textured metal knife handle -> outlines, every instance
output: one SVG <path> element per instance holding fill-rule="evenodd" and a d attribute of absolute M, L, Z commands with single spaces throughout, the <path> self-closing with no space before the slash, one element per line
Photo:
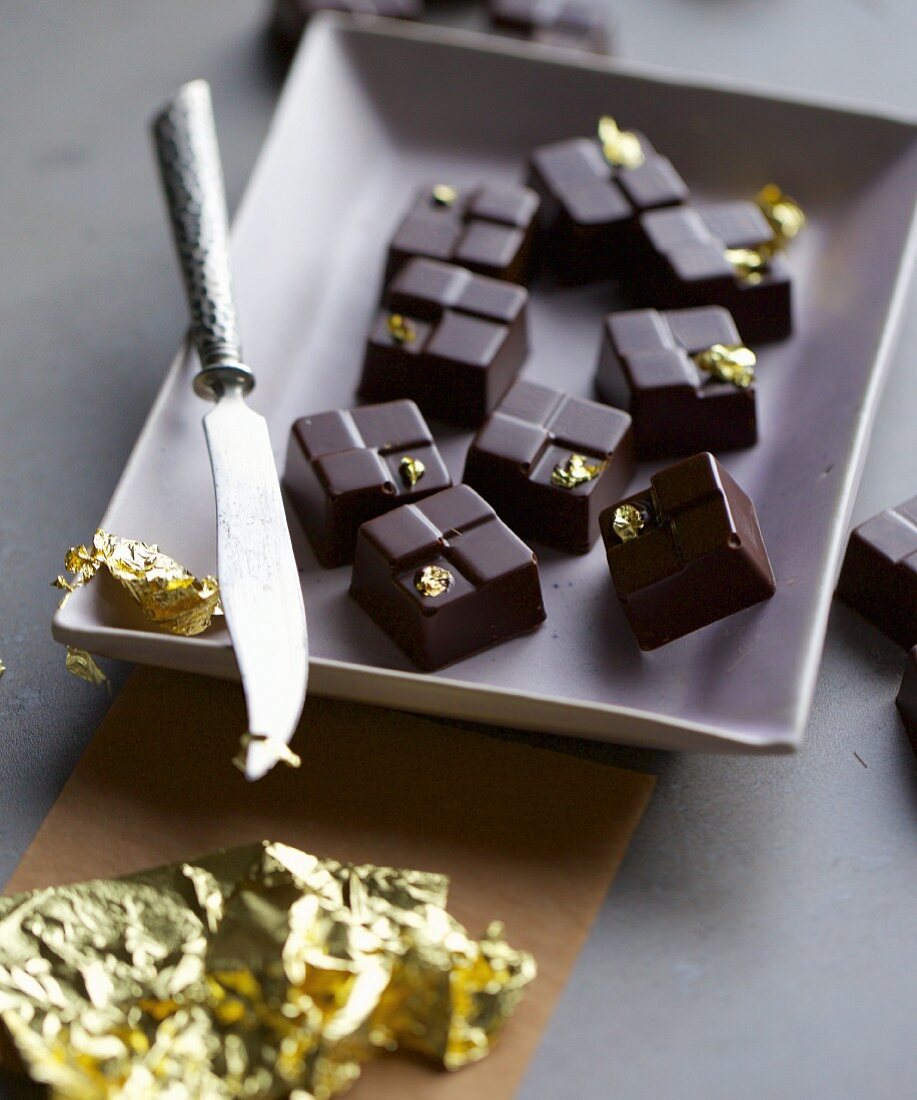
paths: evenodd
<path fill-rule="evenodd" d="M 195 390 L 205 397 L 217 397 L 230 386 L 240 386 L 246 393 L 254 384 L 253 373 L 244 365 L 231 282 L 228 221 L 223 177 L 208 82 L 199 79 L 183 86 L 152 123 L 153 134 L 176 246 L 191 314 L 191 332 L 201 360 L 201 370 L 195 380 Z"/>

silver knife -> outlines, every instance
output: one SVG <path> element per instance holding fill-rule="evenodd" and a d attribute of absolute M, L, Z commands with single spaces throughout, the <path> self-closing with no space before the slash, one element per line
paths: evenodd
<path fill-rule="evenodd" d="M 254 375 L 243 360 L 231 283 L 227 205 L 208 83 L 201 79 L 184 85 L 153 121 L 152 130 L 191 316 L 191 332 L 201 363 L 193 385 L 198 395 L 216 402 L 203 421 L 213 472 L 217 518 L 217 571 L 222 603 L 244 689 L 248 714 L 244 772 L 249 780 L 259 779 L 290 752 L 287 748 L 303 709 L 308 677 L 308 641 L 302 595 L 266 422 L 246 405 L 245 396 L 254 386 Z"/>

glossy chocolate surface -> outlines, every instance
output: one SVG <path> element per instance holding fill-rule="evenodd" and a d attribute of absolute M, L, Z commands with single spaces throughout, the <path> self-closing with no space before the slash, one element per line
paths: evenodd
<path fill-rule="evenodd" d="M 917 496 L 897 507 L 886 510 L 857 527 L 851 534 L 836 594 L 901 646 L 910 648 L 917 644 Z"/>
<path fill-rule="evenodd" d="M 459 485 L 366 523 L 359 532 L 350 594 L 422 670 L 434 670 L 537 627 L 545 618 L 535 554 L 497 517 L 492 508 L 469 486 Z M 436 579 L 446 578 L 438 590 L 422 591 L 430 570 Z"/>
<path fill-rule="evenodd" d="M 390 245 L 385 278 L 387 284 L 406 262 L 413 257 L 423 257 L 457 264 L 477 273 L 514 283 L 527 283 L 531 273 L 532 247 L 537 224 L 539 199 L 535 192 L 524 186 L 506 184 L 460 189 L 441 184 L 425 186 L 416 195 L 411 206 L 394 235 Z"/>
<path fill-rule="evenodd" d="M 372 15 L 411 20 L 421 19 L 424 12 L 424 0 L 276 0 L 271 28 L 272 35 L 279 48 L 286 54 L 292 54 L 311 16 L 320 11 L 336 11 L 351 14 Z"/>
<path fill-rule="evenodd" d="M 418 258 L 405 265 L 388 290 L 386 307 L 379 312 L 369 338 L 360 389 L 361 399 L 372 401 L 412 398 L 426 415 L 460 426 L 476 427 L 499 402 L 515 378 L 527 354 L 526 309 L 528 294 L 525 288 L 474 274 L 458 266 Z M 409 326 L 410 340 L 394 335 L 390 323 L 393 314 Z"/>
<path fill-rule="evenodd" d="M 640 221 L 650 247 L 647 261 L 628 284 L 642 304 L 667 309 L 716 304 L 728 309 L 744 338 L 753 343 L 784 338 L 791 332 L 791 276 L 787 261 L 780 253 L 773 257 L 765 270 L 745 279 L 726 255 L 727 249 L 750 249 L 772 239 L 771 227 L 755 202 L 735 201 L 701 207 L 687 206 L 671 210 L 648 212 Z"/>
<path fill-rule="evenodd" d="M 354 409 L 326 412 L 296 420 L 292 427 L 283 482 L 319 561 L 328 568 L 352 561 L 358 528 L 362 522 L 451 486 L 451 480 L 427 426 L 414 402 L 404 400 Z"/>
<path fill-rule="evenodd" d="M 716 345 L 734 346 L 743 343 L 729 312 L 721 307 L 713 306 L 663 312 L 652 310 L 625 311 L 606 316 L 596 379 L 596 391 L 602 400 L 632 413 L 636 453 L 642 459 L 688 455 L 707 450 L 716 451 L 752 446 L 757 440 L 756 395 L 754 382 L 745 388 L 715 379 L 695 363 L 692 356 Z"/>
<path fill-rule="evenodd" d="M 711 454 L 701 453 L 653 475 L 650 487 L 620 503 L 634 505 L 644 516 L 645 525 L 636 537 L 623 540 L 614 530 L 615 505 L 601 514 L 600 524 L 614 587 L 641 649 L 649 651 L 771 597 L 777 589 L 753 503 Z"/>
<path fill-rule="evenodd" d="M 910 740 L 913 750 L 917 755 L 917 645 L 909 651 L 906 665 L 900 689 L 897 696 L 896 703 Z"/>
<path fill-rule="evenodd" d="M 534 42 L 584 50 L 602 54 L 610 52 L 610 35 L 606 17 L 599 8 L 581 0 L 490 0 L 488 7 L 493 27 L 502 32 Z"/>
<path fill-rule="evenodd" d="M 542 204 L 539 217 L 543 230 L 543 255 L 559 282 L 572 285 L 621 276 L 641 262 L 646 248 L 638 218 L 644 212 L 683 203 L 688 197 L 688 188 L 668 159 L 657 154 L 644 134 L 636 134 L 645 158 L 638 167 L 619 167 L 606 160 L 599 139 L 577 138 L 542 146 L 533 152 L 530 164 L 529 184 L 541 196 Z"/>
<path fill-rule="evenodd" d="M 560 391 L 525 381 L 518 381 L 477 433 L 468 452 L 463 480 L 477 490 L 518 535 L 572 553 L 587 553 L 599 536 L 598 518 L 601 511 L 620 497 L 634 473 L 630 418 L 627 413 L 590 401 L 570 397 Z M 597 473 L 577 485 L 562 475 L 576 455 L 585 460 L 581 467 Z"/>

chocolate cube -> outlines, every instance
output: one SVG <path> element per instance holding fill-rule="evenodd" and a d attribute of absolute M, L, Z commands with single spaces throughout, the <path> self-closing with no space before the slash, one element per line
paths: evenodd
<path fill-rule="evenodd" d="M 451 486 L 451 479 L 424 420 L 413 402 L 405 400 L 348 410 L 331 411 L 298 419 L 292 427 L 283 482 L 319 561 L 328 568 L 352 561 L 358 528 L 367 520 Z"/>
<path fill-rule="evenodd" d="M 491 507 L 469 486 L 460 485 L 365 523 L 359 532 L 350 594 L 420 668 L 431 671 L 535 628 L 545 619 L 536 559 L 531 550 L 498 518 Z"/>
<path fill-rule="evenodd" d="M 650 487 L 601 513 L 600 524 L 615 590 L 641 649 L 649 651 L 771 597 L 777 588 L 752 502 L 711 454 L 701 453 L 653 475 Z"/>
<path fill-rule="evenodd" d="M 586 138 L 566 140 L 536 148 L 531 157 L 529 183 L 542 199 L 540 221 L 543 228 L 545 259 L 560 282 L 573 285 L 621 276 L 641 262 L 646 248 L 638 217 L 645 211 L 682 204 L 688 197 L 688 188 L 667 158 L 658 155 L 644 134 L 617 131 L 618 139 L 628 139 L 619 152 L 610 141 Z"/>
<path fill-rule="evenodd" d="M 600 9 L 582 0 L 490 0 L 489 7 L 491 23 L 496 30 L 533 42 L 584 50 L 601 54 L 610 52 L 609 30 L 605 16 Z"/>
<path fill-rule="evenodd" d="M 532 246 L 536 229 L 539 198 L 530 188 L 512 184 L 488 185 L 460 190 L 447 184 L 425 186 L 419 191 L 390 243 L 385 279 L 386 283 L 413 257 L 423 257 L 457 264 L 477 273 L 514 283 L 526 283 L 531 273 Z"/>
<path fill-rule="evenodd" d="M 468 452 L 463 480 L 479 492 L 518 535 L 572 553 L 587 553 L 599 536 L 598 518 L 601 511 L 619 498 L 634 474 L 630 417 L 624 412 L 590 401 L 570 397 L 559 391 L 526 381 L 518 381 L 477 433 Z"/>
<path fill-rule="evenodd" d="M 421 19 L 425 10 L 423 0 L 276 0 L 271 32 L 279 48 L 286 54 L 291 54 L 295 49 L 311 16 L 320 11 L 334 11 L 360 15 L 373 15 L 410 20 Z"/>
<path fill-rule="evenodd" d="M 606 317 L 596 379 L 597 391 L 602 400 L 629 411 L 633 418 L 636 453 L 643 460 L 752 446 L 757 440 L 754 354 L 744 347 L 728 310 L 713 306 L 672 311 L 643 310 L 614 313 Z"/>
<path fill-rule="evenodd" d="M 791 276 L 785 257 L 776 252 L 759 268 L 753 259 L 760 248 L 769 249 L 775 233 L 761 209 L 754 202 L 734 201 L 701 207 L 689 206 L 644 214 L 640 219 L 651 253 L 641 272 L 635 272 L 632 286 L 642 303 L 667 309 L 715 304 L 727 308 L 745 338 L 753 343 L 781 339 L 791 332 Z"/>
<path fill-rule="evenodd" d="M 917 755 L 917 645 L 910 650 L 907 658 L 907 662 L 900 689 L 896 701 L 897 706 L 905 725 L 913 750 Z"/>
<path fill-rule="evenodd" d="M 426 415 L 460 426 L 476 427 L 497 404 L 512 383 L 527 354 L 525 307 L 529 295 L 524 288 L 472 273 L 461 267 L 417 258 L 405 266 L 388 289 L 387 306 L 378 315 L 370 335 L 364 361 L 360 395 L 366 401 L 412 398 Z"/>
<path fill-rule="evenodd" d="M 882 512 L 855 529 L 850 537 L 837 591 L 838 596 L 901 646 L 910 648 L 917 644 L 917 496 L 897 507 Z"/>

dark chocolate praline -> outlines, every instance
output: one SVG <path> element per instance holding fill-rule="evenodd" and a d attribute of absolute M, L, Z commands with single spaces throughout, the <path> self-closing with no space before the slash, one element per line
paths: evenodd
<path fill-rule="evenodd" d="M 516 383 L 473 439 L 465 463 L 464 481 L 476 489 L 519 536 L 571 553 L 586 554 L 599 537 L 598 517 L 602 510 L 620 497 L 634 473 L 630 415 L 596 402 L 575 398 L 548 387 L 523 380 Z"/>
<path fill-rule="evenodd" d="M 633 418 L 636 454 L 641 460 L 690 455 L 704 450 L 719 451 L 752 446 L 758 439 L 754 354 L 744 345 L 729 312 L 721 307 L 710 306 L 662 312 L 649 309 L 612 313 L 606 318 L 596 377 L 596 389 L 600 399 L 628 411 Z"/>
<path fill-rule="evenodd" d="M 403 267 L 389 288 L 385 306 L 377 315 L 367 344 L 360 387 L 361 400 L 378 401 L 406 398 L 414 400 L 425 415 L 462 427 L 476 427 L 494 409 L 514 380 L 527 354 L 526 309 L 528 294 L 525 288 L 473 273 L 458 266 L 416 258 Z"/>
<path fill-rule="evenodd" d="M 517 284 L 527 284 L 532 273 L 533 249 L 539 204 L 538 195 L 529 188 L 515 184 L 491 184 L 462 189 L 443 183 L 427 185 L 418 191 L 391 241 L 385 275 L 387 285 L 407 261 L 417 256 L 456 264 L 479 274 Z"/>
<path fill-rule="evenodd" d="M 299 418 L 292 426 L 283 483 L 319 561 L 326 567 L 336 567 L 352 560 L 358 527 L 367 520 L 451 486 L 451 479 L 427 425 L 413 401 L 404 400 L 347 410 L 336 410 Z"/>
<path fill-rule="evenodd" d="M 777 588 L 752 501 L 710 453 L 702 453 L 661 471 L 652 476 L 650 486 L 605 511 L 599 519 L 614 587 L 640 648 L 650 651 L 771 597 Z"/>
<path fill-rule="evenodd" d="M 422 670 L 435 670 L 535 628 L 546 619 L 535 555 L 497 516 L 493 509 L 469 486 L 459 485 L 365 523 L 359 530 L 350 595 Z"/>
<path fill-rule="evenodd" d="M 899 506 L 885 510 L 859 526 L 851 533 L 837 589 L 837 596 L 898 644 L 908 649 L 917 644 L 917 496 Z"/>
<path fill-rule="evenodd" d="M 623 148 L 619 155 L 612 142 L 594 138 L 575 138 L 541 146 L 532 152 L 528 183 L 541 197 L 540 223 L 542 228 L 540 249 L 545 262 L 560 283 L 572 285 L 625 276 L 641 264 L 648 249 L 639 219 L 644 212 L 680 205 L 690 196 L 686 185 L 668 159 L 658 154 L 643 133 L 618 131 L 612 119 L 603 119 L 600 125 L 613 126 Z"/>
<path fill-rule="evenodd" d="M 716 304 L 728 310 L 744 338 L 752 343 L 773 341 L 790 335 L 792 324 L 792 285 L 790 269 L 785 257 L 777 252 L 762 267 L 748 266 L 762 246 L 773 240 L 774 231 L 761 209 L 755 202 L 737 201 L 703 206 L 686 205 L 676 209 L 647 212 L 639 221 L 649 247 L 642 264 L 634 270 L 626 285 L 634 301 L 663 310 Z"/>
<path fill-rule="evenodd" d="M 915 754 L 917 754 L 917 645 L 909 651 L 900 689 L 897 696 L 896 703 Z"/>

